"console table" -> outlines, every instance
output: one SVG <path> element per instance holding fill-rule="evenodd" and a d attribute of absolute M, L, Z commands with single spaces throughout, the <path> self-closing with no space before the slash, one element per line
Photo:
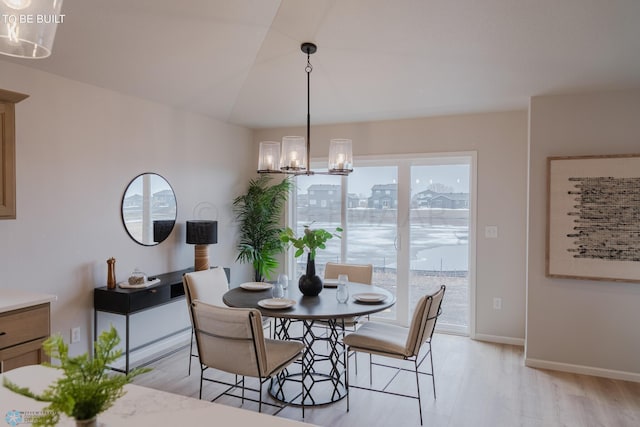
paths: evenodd
<path fill-rule="evenodd" d="M 115 371 L 127 373 L 130 371 L 130 315 L 164 305 L 185 298 L 182 280 L 184 274 L 194 269 L 186 269 L 155 276 L 160 280 L 159 284 L 145 288 L 137 289 L 119 288 L 110 289 L 103 287 L 94 289 L 94 341 L 98 337 L 98 312 L 106 312 L 125 316 L 125 369 L 110 368 Z M 157 342 L 155 340 L 138 348 L 142 348 Z"/>
<path fill-rule="evenodd" d="M 134 289 L 116 287 L 112 289 L 102 287 L 94 289 L 94 341 L 98 335 L 98 312 L 112 313 L 125 316 L 125 348 L 124 352 L 125 362 L 125 369 L 110 367 L 115 371 L 127 373 L 130 371 L 130 355 L 131 351 L 144 348 L 161 340 L 190 329 L 190 327 L 172 333 L 142 345 L 132 350 L 130 346 L 130 316 L 134 314 L 180 300 L 184 300 L 183 274 L 194 271 L 192 267 L 182 270 L 176 271 L 155 276 L 161 282 L 148 288 Z M 166 353 L 142 365 L 146 365 L 166 356 L 171 353 Z M 229 281 L 230 272 L 229 268 L 224 268 Z"/>

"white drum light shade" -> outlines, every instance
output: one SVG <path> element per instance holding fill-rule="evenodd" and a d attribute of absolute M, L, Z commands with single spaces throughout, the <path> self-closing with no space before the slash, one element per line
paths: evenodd
<path fill-rule="evenodd" d="M 50 56 L 54 41 L 57 25 L 62 19 L 60 12 L 63 0 L 0 0 L 0 53 L 10 56 L 22 58 L 45 58 Z"/>
<path fill-rule="evenodd" d="M 259 148 L 259 157 L 258 172 L 279 171 L 280 163 L 280 143 L 272 141 L 261 141 Z"/>
<path fill-rule="evenodd" d="M 347 173 L 353 171 L 352 146 L 352 140 L 348 139 L 331 139 L 329 152 L 328 167 L 329 173 Z"/>

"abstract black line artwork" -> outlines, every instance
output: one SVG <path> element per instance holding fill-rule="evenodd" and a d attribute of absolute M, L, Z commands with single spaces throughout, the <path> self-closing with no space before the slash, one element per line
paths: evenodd
<path fill-rule="evenodd" d="M 576 189 L 568 192 L 570 196 L 575 196 L 575 210 L 567 214 L 575 217 L 574 222 L 573 232 L 566 236 L 574 239 L 575 248 L 566 249 L 576 258 L 585 258 L 609 260 L 634 261 L 640 261 L 640 178 L 588 177 L 569 178 Z"/>
<path fill-rule="evenodd" d="M 548 276 L 583 279 L 640 282 L 640 155 L 619 155 L 611 156 L 548 157 L 547 241 L 546 272 Z"/>

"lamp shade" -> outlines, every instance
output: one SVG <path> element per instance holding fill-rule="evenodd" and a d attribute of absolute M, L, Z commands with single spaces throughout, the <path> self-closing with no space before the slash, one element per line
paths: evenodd
<path fill-rule="evenodd" d="M 0 53 L 10 56 L 24 58 L 46 58 L 51 54 L 58 22 L 62 22 L 65 17 L 60 12 L 63 0 L 0 0 L 0 13 L 2 17 L 0 28 Z"/>
<path fill-rule="evenodd" d="M 217 244 L 217 221 L 203 220 L 186 221 L 187 228 L 186 233 L 186 243 L 200 245 Z"/>
<path fill-rule="evenodd" d="M 352 141 L 349 139 L 331 139 L 330 144 L 328 166 L 329 172 L 344 173 L 353 171 L 352 148 Z"/>
<path fill-rule="evenodd" d="M 272 141 L 261 141 L 259 147 L 259 161 L 258 170 L 261 172 L 276 171 L 279 169 L 280 161 L 280 143 Z"/>
<path fill-rule="evenodd" d="M 280 169 L 286 171 L 304 171 L 307 167 L 307 153 L 305 141 L 303 137 L 295 136 L 285 136 L 282 140 L 282 151 L 280 159 Z"/>

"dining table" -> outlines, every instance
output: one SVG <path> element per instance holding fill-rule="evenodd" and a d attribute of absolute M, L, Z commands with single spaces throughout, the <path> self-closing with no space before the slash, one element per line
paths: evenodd
<path fill-rule="evenodd" d="M 346 387 L 346 367 L 348 357 L 342 338 L 345 332 L 345 323 L 348 319 L 357 318 L 390 309 L 396 302 L 395 295 L 380 286 L 351 282 L 346 283 L 349 294 L 347 302 L 338 302 L 335 282 L 325 281 L 323 289 L 318 296 L 305 296 L 294 284 L 285 289 L 283 298 L 271 298 L 271 284 L 258 282 L 249 282 L 231 289 L 224 294 L 223 301 L 227 306 L 239 308 L 254 308 L 259 310 L 262 315 L 274 319 L 273 337 L 277 339 L 298 340 L 306 344 L 301 362 L 287 369 L 272 382 L 268 392 L 272 397 L 282 402 L 295 405 L 318 406 L 333 403 L 345 397 L 348 391 Z M 303 385 L 303 392 L 299 393 L 301 381 Z"/>

